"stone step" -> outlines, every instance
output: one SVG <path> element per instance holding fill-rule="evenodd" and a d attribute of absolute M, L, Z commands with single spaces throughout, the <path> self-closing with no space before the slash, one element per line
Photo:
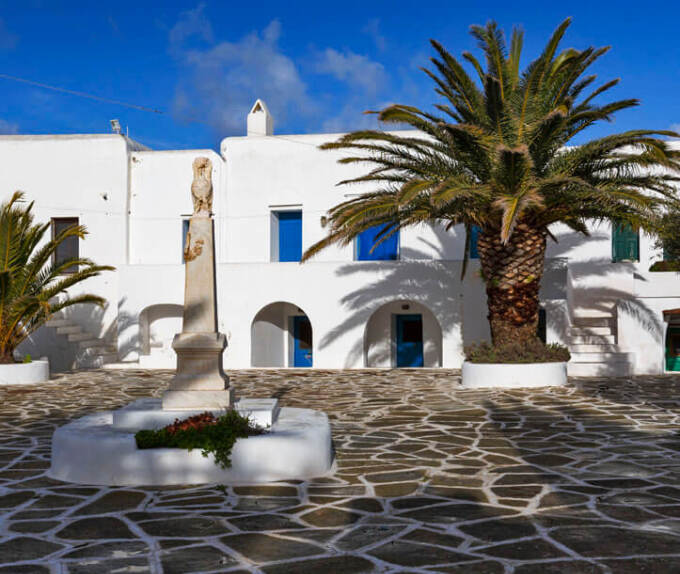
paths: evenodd
<path fill-rule="evenodd" d="M 571 353 L 613 353 L 620 352 L 619 345 L 607 343 L 602 344 L 573 344 L 569 345 L 569 349 Z"/>
<path fill-rule="evenodd" d="M 80 332 L 76 333 L 69 334 L 67 337 L 69 342 L 76 342 L 95 339 L 95 338 L 92 334 L 85 332 L 84 333 L 81 328 Z"/>
<path fill-rule="evenodd" d="M 567 365 L 567 371 L 569 376 L 576 377 L 592 377 L 605 376 L 622 377 L 630 375 L 632 369 L 630 363 L 623 361 L 608 363 L 575 363 L 571 361 Z"/>
<path fill-rule="evenodd" d="M 571 316 L 577 318 L 594 318 L 611 317 L 615 315 L 614 304 L 602 303 L 598 303 L 596 308 L 583 307 L 577 306 L 571 309 Z"/>
<path fill-rule="evenodd" d="M 117 349 L 116 345 L 105 342 L 102 344 L 97 344 L 83 347 L 82 345 L 80 348 L 80 353 L 87 353 L 93 355 L 107 353 L 117 353 Z"/>
<path fill-rule="evenodd" d="M 604 363 L 625 362 L 630 363 L 634 357 L 633 353 L 617 352 L 588 352 L 584 353 L 576 352 L 571 352 L 571 362 L 576 363 Z"/>
<path fill-rule="evenodd" d="M 56 329 L 57 334 L 68 334 L 66 335 L 82 333 L 82 330 L 80 326 L 71 324 L 71 325 L 58 326 Z"/>
<path fill-rule="evenodd" d="M 602 344 L 615 344 L 615 339 L 614 335 L 571 335 L 568 340 L 570 348 L 573 345 L 585 344 L 589 345 L 593 344 L 597 345 Z"/>
<path fill-rule="evenodd" d="M 99 368 L 106 364 L 114 363 L 118 362 L 118 355 L 114 353 L 105 353 L 107 354 L 88 355 L 81 357 L 77 360 L 77 368 Z"/>
<path fill-rule="evenodd" d="M 596 326 L 588 327 L 576 327 L 572 326 L 570 329 L 570 335 L 575 336 L 602 335 L 611 335 L 612 331 L 611 327 L 601 327 Z"/>
<path fill-rule="evenodd" d="M 103 339 L 96 338 L 92 338 L 92 335 L 88 335 L 89 338 L 87 339 L 77 341 L 78 347 L 83 348 L 101 348 L 110 347 L 111 343 Z"/>
<path fill-rule="evenodd" d="M 56 328 L 61 327 L 65 327 L 75 325 L 72 321 L 65 319 L 58 319 L 53 317 L 45 323 L 46 326 Z"/>
<path fill-rule="evenodd" d="M 604 327 L 611 328 L 614 324 L 614 318 L 610 316 L 605 316 L 601 317 L 590 317 L 586 318 L 582 317 L 572 317 L 572 326 L 578 328 Z"/>

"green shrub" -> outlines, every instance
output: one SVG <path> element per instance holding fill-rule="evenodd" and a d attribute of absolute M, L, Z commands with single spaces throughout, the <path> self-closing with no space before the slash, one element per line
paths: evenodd
<path fill-rule="evenodd" d="M 676 263 L 680 262 L 680 202 L 676 201 L 668 204 L 666 213 L 660 219 L 657 238 L 654 247 L 658 249 L 662 249 L 664 253 L 664 263 Z M 673 268 L 669 269 L 649 269 L 653 271 L 673 271 L 680 270 L 680 268 Z"/>
<path fill-rule="evenodd" d="M 537 339 L 530 342 L 514 342 L 501 345 L 496 345 L 486 342 L 471 345 L 465 348 L 466 360 L 473 363 L 531 363 L 554 362 L 565 362 L 570 360 L 569 350 L 565 346 L 557 344 L 545 344 Z"/>
<path fill-rule="evenodd" d="M 177 420 L 172 424 L 158 430 L 140 430 L 135 435 L 136 442 L 139 449 L 161 448 L 183 448 L 188 450 L 201 449 L 202 455 L 207 457 L 211 452 L 214 456 L 217 464 L 226 469 L 231 466 L 230 456 L 232 448 L 237 439 L 262 434 L 264 430 L 252 424 L 248 418 L 241 416 L 236 410 L 230 410 L 218 418 L 207 412 L 181 421 Z"/>
<path fill-rule="evenodd" d="M 650 268 L 650 272 L 662 272 L 671 271 L 680 272 L 680 260 L 665 260 L 663 261 L 658 261 L 652 264 Z"/>

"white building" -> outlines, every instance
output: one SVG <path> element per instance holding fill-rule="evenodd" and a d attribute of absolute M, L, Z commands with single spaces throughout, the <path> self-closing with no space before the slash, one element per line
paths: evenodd
<path fill-rule="evenodd" d="M 488 337 L 484 287 L 473 259 L 464 280 L 460 279 L 464 240 L 463 230 L 424 226 L 403 231 L 395 245 L 381 248 L 382 260 L 366 260 L 366 247 L 330 248 L 305 265 L 294 261 L 301 251 L 325 235 L 321 220 L 330 207 L 363 190 L 335 184 L 358 174 L 366 167 L 337 164 L 340 152 L 319 151 L 318 144 L 336 139 L 338 134 L 273 135 L 272 121 L 264 104 L 258 101 L 249 115 L 247 137 L 225 137 L 218 154 L 211 150 L 151 151 L 120 135 L 0 136 L 1 198 L 21 189 L 34 203 L 38 220 L 53 220 L 55 227 L 78 220 L 91 234 L 76 247 L 80 254 L 118 269 L 84 283 L 80 289 L 106 296 L 110 304 L 103 311 L 80 305 L 42 329 L 20 349 L 35 356 L 49 355 L 54 369 L 138 361 L 140 365 L 174 367 L 175 355 L 170 346 L 174 334 L 180 331 L 184 281 L 183 250 L 184 223 L 192 212 L 190 187 L 194 157 L 209 156 L 213 165 L 219 329 L 228 335 L 225 368 L 311 366 L 317 369 L 408 366 L 460 368 L 464 345 Z M 647 271 L 662 255 L 652 248 L 653 239 L 643 235 L 613 238 L 610 227 L 601 225 L 587 238 L 555 228 L 559 242 L 550 246 L 541 295 L 545 315 L 547 340 L 567 343 L 572 351 L 571 374 L 627 374 L 660 373 L 680 363 L 665 355 L 680 354 L 680 326 L 662 312 L 680 307 L 680 275 Z"/>

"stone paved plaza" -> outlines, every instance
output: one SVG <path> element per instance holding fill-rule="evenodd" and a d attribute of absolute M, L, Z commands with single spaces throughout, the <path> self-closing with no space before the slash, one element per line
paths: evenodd
<path fill-rule="evenodd" d="M 460 390 L 458 375 L 447 371 L 394 370 L 390 371 L 243 371 L 231 373 L 239 395 L 279 398 L 283 406 L 304 406 L 325 410 L 331 419 L 337 458 L 335 474 L 308 481 L 255 486 L 225 486 L 117 488 L 72 485 L 48 479 L 51 434 L 58 425 L 92 411 L 119 407 L 139 397 L 160 394 L 170 380 L 171 372 L 89 371 L 57 377 L 47 385 L 1 389 L 0 486 L 0 573 L 117 573 L 260 572 L 278 574 L 381 572 L 514 573 L 680 573 L 680 376 L 572 381 L 567 389 L 495 391 Z"/>

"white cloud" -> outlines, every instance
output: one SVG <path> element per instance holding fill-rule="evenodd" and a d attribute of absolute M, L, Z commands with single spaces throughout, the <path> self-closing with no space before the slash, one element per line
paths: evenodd
<path fill-rule="evenodd" d="M 332 48 L 328 48 L 317 56 L 315 69 L 319 73 L 328 74 L 339 80 L 347 83 L 350 87 L 360 89 L 369 94 L 374 94 L 384 86 L 387 78 L 384 67 L 379 63 L 365 56 L 348 50 L 340 52 Z"/>
<path fill-rule="evenodd" d="M 264 99 L 275 118 L 282 121 L 290 113 L 305 115 L 310 113 L 313 106 L 307 94 L 307 88 L 294 61 L 284 53 L 279 46 L 281 24 L 275 19 L 262 32 L 253 32 L 234 42 L 224 41 L 202 49 L 181 48 L 177 54 L 187 73 L 177 88 L 173 107 L 177 115 L 186 119 L 193 119 L 208 122 L 220 136 L 244 133 L 247 112 L 257 98 Z M 202 4 L 181 22 L 191 21 L 192 25 L 176 24 L 170 32 L 170 45 L 178 46 L 187 38 L 191 30 L 198 31 L 206 40 L 205 27 L 200 24 L 203 14 Z"/>
<path fill-rule="evenodd" d="M 191 38 L 197 37 L 206 42 L 213 42 L 213 33 L 211 24 L 205 14 L 206 5 L 202 1 L 196 8 L 182 12 L 178 20 L 175 24 L 169 31 L 169 41 L 171 51 L 175 51 L 180 50 L 184 47 L 184 43 Z"/>
<path fill-rule="evenodd" d="M 19 131 L 19 126 L 17 123 L 8 121 L 0 118 L 0 134 L 4 135 L 8 135 L 17 134 Z"/>
<path fill-rule="evenodd" d="M 362 31 L 366 34 L 372 39 L 379 51 L 384 52 L 387 46 L 387 42 L 385 37 L 380 31 L 380 21 L 377 19 L 372 19 L 367 22 Z"/>

